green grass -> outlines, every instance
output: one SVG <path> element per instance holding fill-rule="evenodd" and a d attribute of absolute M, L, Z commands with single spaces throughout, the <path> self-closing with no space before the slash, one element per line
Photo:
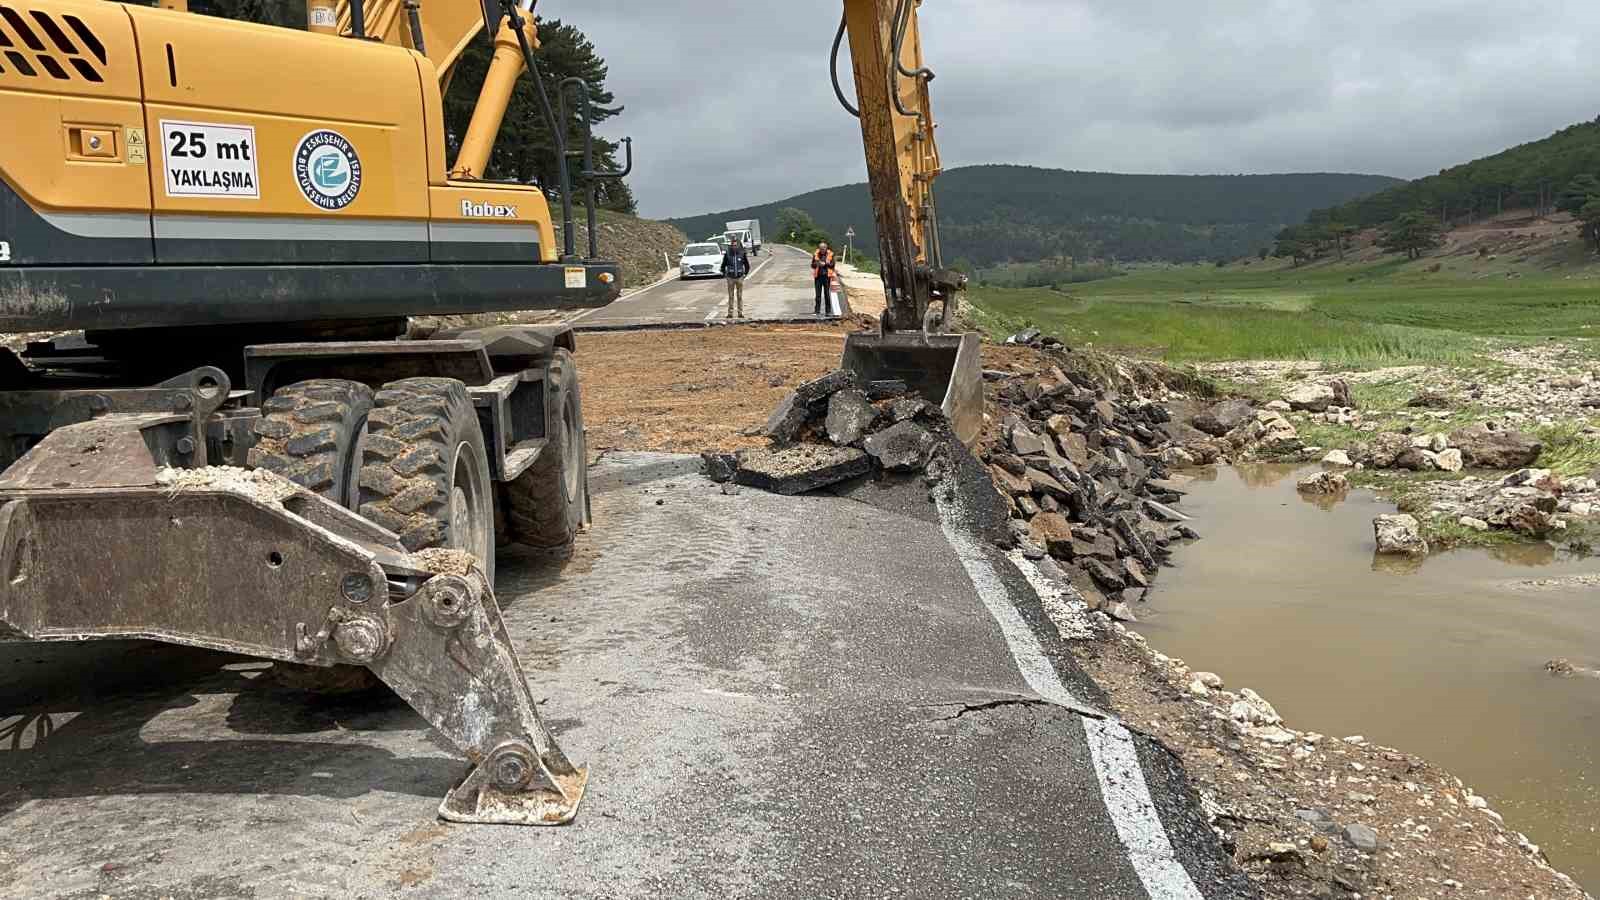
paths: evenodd
<path fill-rule="evenodd" d="M 1368 265 L 1291 269 L 1154 268 L 1138 270 L 1124 278 L 1073 286 L 1070 290 L 975 288 L 971 298 L 982 322 L 1003 331 L 1033 325 L 1069 343 L 1155 356 L 1175 362 L 1263 359 L 1307 359 L 1355 369 L 1413 363 L 1463 365 L 1478 362 L 1492 340 L 1523 341 L 1545 336 L 1592 337 L 1600 317 L 1600 283 L 1551 275 L 1518 278 L 1470 278 L 1421 272 L 1394 261 Z"/>
<path fill-rule="evenodd" d="M 1600 466 L 1600 441 L 1593 436 L 1583 434 L 1581 430 L 1590 423 L 1584 422 L 1568 422 L 1536 429 L 1535 434 L 1545 446 L 1536 463 L 1537 467 L 1549 469 L 1561 477 L 1577 477 L 1586 476 Z"/>

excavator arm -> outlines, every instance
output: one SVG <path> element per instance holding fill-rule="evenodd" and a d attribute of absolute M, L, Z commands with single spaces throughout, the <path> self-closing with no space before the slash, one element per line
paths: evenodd
<path fill-rule="evenodd" d="M 842 365 L 863 380 L 901 379 L 929 401 L 940 404 L 956 436 L 969 445 L 976 441 L 983 424 L 980 346 L 978 334 L 945 334 L 967 278 L 943 267 L 933 184 L 941 169 L 928 86 L 935 76 L 924 64 L 918 17 L 921 0 L 844 0 L 843 18 L 834 44 L 832 66 L 835 91 L 844 107 L 860 119 L 874 217 L 877 229 L 886 305 L 878 333 L 853 333 L 847 338 Z M 852 52 L 857 100 L 853 105 L 838 82 L 838 53 L 846 35 Z"/>
<path fill-rule="evenodd" d="M 883 323 L 884 331 L 937 330 L 950 297 L 965 286 L 964 278 L 943 268 L 932 184 L 941 171 L 929 87 L 934 75 L 924 64 L 918 17 L 921 0 L 845 0 L 839 38 L 835 43 L 834 74 L 837 89 L 837 54 L 840 42 L 847 33 L 853 58 L 857 103 L 854 107 L 840 90 L 840 99 L 860 120 L 888 307 Z"/>

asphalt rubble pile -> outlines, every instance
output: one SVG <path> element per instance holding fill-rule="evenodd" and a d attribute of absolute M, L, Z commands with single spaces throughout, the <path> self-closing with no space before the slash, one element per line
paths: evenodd
<path fill-rule="evenodd" d="M 948 466 L 947 441 L 951 433 L 942 409 L 911 391 L 903 380 L 884 380 L 861 383 L 853 372 L 839 369 L 799 386 L 774 410 L 762 432 L 770 441 L 770 447 L 733 453 L 703 452 L 704 471 L 715 482 L 753 487 L 785 495 L 803 494 L 874 473 L 927 474 L 931 481 L 939 479 L 941 466 Z"/>
<path fill-rule="evenodd" d="M 1108 389 L 1090 375 L 1053 366 L 1046 371 L 1027 374 L 985 371 L 998 411 L 999 433 L 991 432 L 979 451 L 1010 511 L 1013 536 L 1025 556 L 1059 572 L 1082 596 L 1090 609 L 1120 621 L 1136 620 L 1129 599 L 1143 600 L 1174 543 L 1200 537 L 1186 523 L 1187 517 L 1174 508 L 1185 493 L 1168 478 L 1166 455 L 1171 448 L 1171 416 L 1165 406 L 1130 393 Z"/>

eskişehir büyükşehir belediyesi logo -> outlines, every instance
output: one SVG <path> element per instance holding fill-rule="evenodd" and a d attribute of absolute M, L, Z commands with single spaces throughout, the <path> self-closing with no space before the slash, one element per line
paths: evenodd
<path fill-rule="evenodd" d="M 332 211 L 345 208 L 354 201 L 360 189 L 362 177 L 361 163 L 352 143 L 342 135 L 334 131 L 319 129 L 304 136 L 297 145 L 294 157 L 294 175 L 296 183 L 307 200 L 320 208 Z"/>

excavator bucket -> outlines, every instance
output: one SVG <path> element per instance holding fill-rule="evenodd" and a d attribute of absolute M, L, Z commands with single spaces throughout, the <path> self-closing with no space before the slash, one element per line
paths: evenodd
<path fill-rule="evenodd" d="M 983 397 L 979 334 L 928 334 L 918 331 L 880 333 L 860 332 L 848 335 L 843 355 L 842 368 L 853 372 L 861 382 L 896 379 L 904 381 L 912 392 L 933 403 L 939 404 L 959 440 L 971 447 L 977 440 L 983 427 Z"/>

